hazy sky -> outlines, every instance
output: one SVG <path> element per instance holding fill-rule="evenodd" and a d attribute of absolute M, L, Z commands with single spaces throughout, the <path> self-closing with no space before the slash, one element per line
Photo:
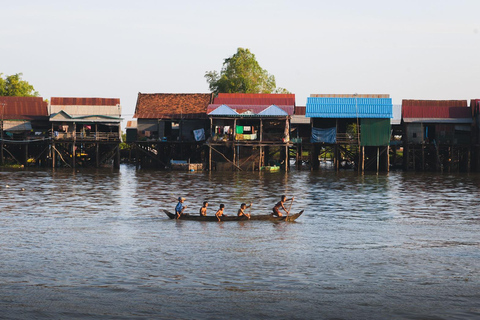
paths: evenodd
<path fill-rule="evenodd" d="M 44 99 L 57 96 L 121 98 L 124 119 L 132 119 L 138 93 L 207 93 L 209 88 L 203 74 L 210 70 L 220 70 L 224 59 L 234 54 L 238 47 L 250 48 L 261 66 L 276 77 L 277 86 L 283 87 L 296 94 L 296 105 L 305 105 L 307 97 L 312 93 L 389 93 L 397 105 L 404 99 L 480 99 L 480 4 L 479 0 L 326 1 L 280 1 L 245 0 L 241 1 L 119 1 L 25 1 L 0 1 L 0 72 L 7 75 L 23 72 L 23 79 L 31 83 Z"/>

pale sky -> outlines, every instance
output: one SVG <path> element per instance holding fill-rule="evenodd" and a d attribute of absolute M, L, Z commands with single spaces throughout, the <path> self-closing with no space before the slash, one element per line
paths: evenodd
<path fill-rule="evenodd" d="M 468 100 L 480 97 L 480 0 L 469 0 L 333 1 L 278 0 L 208 1 L 179 0 L 175 1 L 65 1 L 14 1 L 0 0 L 0 73 L 8 75 L 23 72 L 23 79 L 33 85 L 43 98 L 60 97 L 93 97 L 120 98 L 125 120 L 132 119 L 138 93 L 209 93 L 205 71 L 220 70 L 224 59 L 234 54 L 238 47 L 250 48 L 260 65 L 276 78 L 277 86 L 286 88 L 296 95 L 296 105 L 304 106 L 311 93 L 374 93 L 389 94 L 397 105 L 404 99 Z"/>

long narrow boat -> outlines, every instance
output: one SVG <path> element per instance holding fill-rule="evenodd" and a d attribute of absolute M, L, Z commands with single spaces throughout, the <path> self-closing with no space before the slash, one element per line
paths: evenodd
<path fill-rule="evenodd" d="M 258 221 L 256 220 L 271 221 L 294 221 L 301 216 L 304 211 L 303 209 L 302 211 L 288 216 L 285 215 L 281 217 L 274 216 L 270 214 L 266 215 L 251 215 L 250 219 L 244 216 L 229 215 L 220 217 L 220 221 L 248 221 L 252 220 Z M 210 216 L 188 215 L 182 215 L 178 220 L 184 220 L 207 221 L 214 221 L 218 222 L 217 216 Z M 177 217 L 172 213 L 167 210 L 163 210 L 166 215 L 171 219 L 175 219 Z"/>

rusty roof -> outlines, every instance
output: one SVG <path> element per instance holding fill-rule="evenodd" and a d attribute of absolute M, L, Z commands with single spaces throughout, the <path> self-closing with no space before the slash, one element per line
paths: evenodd
<path fill-rule="evenodd" d="M 423 120 L 431 119 L 471 119 L 472 115 L 471 108 L 467 104 L 467 100 L 402 100 L 402 118 L 406 121 L 412 122 L 407 119 L 425 119 Z"/>
<path fill-rule="evenodd" d="M 5 120 L 41 120 L 45 118 L 45 121 L 48 117 L 48 111 L 47 102 L 44 101 L 42 97 L 18 97 L 2 96 L 0 99 L 0 116 Z"/>
<path fill-rule="evenodd" d="M 303 115 L 303 117 L 306 113 L 306 106 L 295 106 L 294 113 L 296 115 Z"/>
<path fill-rule="evenodd" d="M 99 98 L 77 97 L 52 97 L 50 105 L 74 105 L 97 106 L 115 106 L 120 104 L 120 98 Z"/>
<path fill-rule="evenodd" d="M 213 93 L 153 93 L 155 94 L 138 93 L 136 108 L 133 118 L 154 119 L 205 119 L 206 117 L 208 105 L 213 101 Z"/>
<path fill-rule="evenodd" d="M 214 104 L 219 105 L 225 104 L 226 105 L 259 105 L 268 106 L 272 105 L 283 106 L 295 106 L 295 94 L 255 94 L 233 93 L 219 93 L 217 97 L 214 100 Z"/>

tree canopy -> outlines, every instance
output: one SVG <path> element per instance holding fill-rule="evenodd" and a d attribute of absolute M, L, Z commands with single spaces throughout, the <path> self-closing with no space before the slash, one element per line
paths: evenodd
<path fill-rule="evenodd" d="M 33 85 L 31 85 L 26 81 L 21 79 L 23 73 L 19 73 L 3 77 L 3 73 L 0 73 L 0 96 L 17 96 L 32 97 L 36 97 L 40 94 L 34 89 Z"/>
<path fill-rule="evenodd" d="M 210 91 L 216 94 L 221 93 L 289 93 L 285 88 L 276 88 L 275 76 L 269 74 L 266 70 L 261 68 L 254 55 L 249 49 L 238 48 L 236 53 L 232 56 L 224 60 L 223 66 L 220 72 L 214 71 L 209 71 L 204 74 L 209 84 Z"/>

